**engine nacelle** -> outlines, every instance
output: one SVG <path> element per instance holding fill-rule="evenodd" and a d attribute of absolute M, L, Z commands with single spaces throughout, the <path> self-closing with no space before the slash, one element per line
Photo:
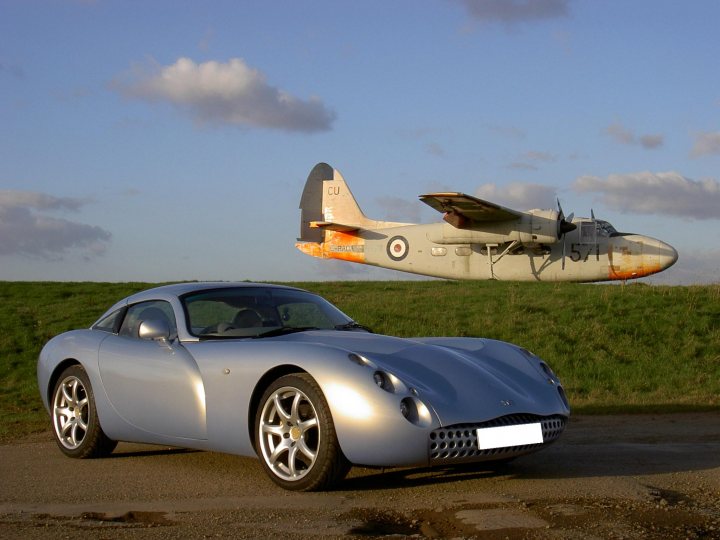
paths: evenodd
<path fill-rule="evenodd" d="M 440 244 L 503 244 L 508 242 L 517 241 L 525 245 L 553 244 L 558 242 L 560 238 L 560 224 L 558 212 L 553 210 L 536 210 L 531 211 L 516 220 L 497 221 L 482 223 L 476 222 L 461 228 L 446 222 L 441 229 L 436 229 L 427 236 L 430 241 Z"/>
<path fill-rule="evenodd" d="M 528 212 L 531 217 L 531 234 L 535 239 L 533 241 L 539 244 L 552 244 L 558 242 L 561 238 L 561 224 L 559 212 L 552 210 L 541 210 L 535 209 Z"/>

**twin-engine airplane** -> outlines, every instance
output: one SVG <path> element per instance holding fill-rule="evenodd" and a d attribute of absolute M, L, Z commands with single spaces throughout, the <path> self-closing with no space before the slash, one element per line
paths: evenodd
<path fill-rule="evenodd" d="M 558 210 L 533 210 L 521 212 L 461 193 L 433 193 L 420 196 L 420 200 L 443 214 L 444 223 L 414 224 L 372 220 L 363 214 L 339 171 L 324 163 L 319 163 L 310 171 L 301 199 L 301 230 L 296 247 L 305 254 L 324 259 L 337 259 L 430 276 L 451 279 L 590 282 L 641 278 L 661 271 L 676 263 L 678 255 L 673 246 L 646 236 L 618 232 L 609 222 L 594 218 L 565 217 L 558 202 Z"/>

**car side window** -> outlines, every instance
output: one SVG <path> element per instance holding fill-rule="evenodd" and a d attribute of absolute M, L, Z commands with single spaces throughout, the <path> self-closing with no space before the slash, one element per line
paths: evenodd
<path fill-rule="evenodd" d="M 119 322 L 123 312 L 123 309 L 119 309 L 114 312 L 101 320 L 92 327 L 93 329 L 113 333 L 117 331 Z"/>
<path fill-rule="evenodd" d="M 165 301 L 148 301 L 135 304 L 129 307 L 119 331 L 119 335 L 138 338 L 138 331 L 141 323 L 145 320 L 165 320 L 168 324 L 171 336 L 176 335 L 177 331 L 175 316 L 171 305 Z"/>

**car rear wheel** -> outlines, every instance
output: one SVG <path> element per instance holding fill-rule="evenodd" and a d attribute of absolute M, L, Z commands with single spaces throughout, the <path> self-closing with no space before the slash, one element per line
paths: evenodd
<path fill-rule="evenodd" d="M 98 420 L 94 397 L 89 378 L 83 367 L 79 365 L 72 365 L 62 372 L 54 388 L 52 403 L 52 416 L 54 432 L 57 444 L 66 455 L 76 458 L 89 458 L 105 456 L 111 453 L 118 443 L 108 438 L 103 431 Z"/>
<path fill-rule="evenodd" d="M 283 488 L 291 490 L 308 491 L 329 489 L 340 481 L 348 472 L 350 465 L 340 449 L 327 402 L 320 388 L 314 379 L 306 373 L 298 373 L 281 377 L 271 384 L 261 399 L 256 418 L 257 450 L 263 466 L 271 479 Z"/>

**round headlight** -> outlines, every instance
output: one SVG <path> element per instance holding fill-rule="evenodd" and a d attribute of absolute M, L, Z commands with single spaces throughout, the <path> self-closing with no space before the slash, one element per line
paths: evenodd
<path fill-rule="evenodd" d="M 428 408 L 420 399 L 413 397 L 406 397 L 401 400 L 399 405 L 400 411 L 404 418 L 413 424 L 422 427 L 429 427 L 432 423 L 432 416 Z"/>
<path fill-rule="evenodd" d="M 348 353 L 348 359 L 352 362 L 361 366 L 365 366 L 367 364 L 366 363 L 362 357 L 354 353 L 350 353 L 349 355 Z"/>
<path fill-rule="evenodd" d="M 394 387 L 392 382 L 387 374 L 381 371 L 374 371 L 373 378 L 377 386 L 388 392 L 394 392 Z"/>
<path fill-rule="evenodd" d="M 408 403 L 404 398 L 400 403 L 400 409 L 401 413 L 407 420 L 408 416 L 409 418 L 410 410 L 408 406 Z"/>
<path fill-rule="evenodd" d="M 548 376 L 549 380 L 549 382 L 553 384 L 558 381 L 558 378 L 548 364 L 543 361 L 540 361 L 540 365 L 544 373 Z"/>

